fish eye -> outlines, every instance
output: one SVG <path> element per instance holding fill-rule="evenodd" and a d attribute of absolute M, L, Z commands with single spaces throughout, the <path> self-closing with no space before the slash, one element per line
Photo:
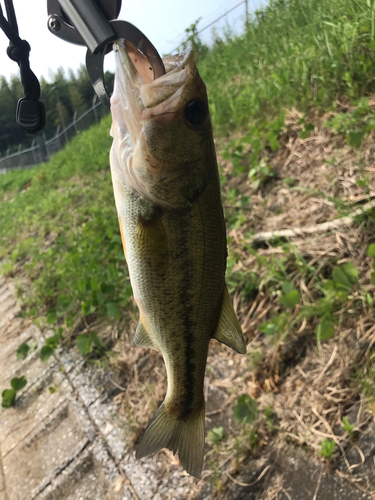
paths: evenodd
<path fill-rule="evenodd" d="M 202 124 L 206 120 L 208 113 L 207 106 L 205 102 L 199 99 L 193 99 L 186 104 L 185 109 L 185 116 L 187 121 L 192 125 L 198 126 Z"/>

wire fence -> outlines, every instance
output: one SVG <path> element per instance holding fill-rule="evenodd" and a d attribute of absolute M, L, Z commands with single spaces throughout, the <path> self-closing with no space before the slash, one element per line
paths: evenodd
<path fill-rule="evenodd" d="M 78 132 L 87 129 L 92 125 L 99 122 L 102 117 L 109 112 L 94 98 L 92 106 L 85 112 L 77 118 L 75 113 L 72 123 L 62 130 L 58 127 L 54 136 L 47 140 L 44 134 L 37 137 L 29 148 L 20 150 L 21 144 L 17 152 L 3 156 L 3 158 L 0 153 L 0 174 L 5 173 L 10 170 L 18 168 L 27 169 L 49 160 L 51 156 L 62 149 L 66 143 L 70 141 Z M 249 0 L 241 0 L 198 31 L 197 34 L 201 34 L 242 5 L 245 7 L 245 26 L 242 28 L 246 28 L 249 13 Z M 253 11 L 265 4 L 268 0 L 252 0 L 250 10 Z M 180 45 L 174 49 L 168 53 L 172 53 L 176 51 Z M 179 36 L 186 36 L 186 32 Z"/>
<path fill-rule="evenodd" d="M 92 106 L 77 118 L 77 113 L 74 114 L 72 122 L 65 128 L 61 130 L 61 126 L 57 127 L 55 135 L 51 138 L 47 140 L 45 135 L 38 136 L 33 141 L 31 147 L 24 149 L 19 149 L 17 152 L 0 157 L 0 175 L 16 168 L 28 169 L 47 161 L 56 153 L 59 151 L 78 133 L 88 128 L 92 125 L 99 122 L 103 116 L 107 114 L 108 112 L 101 102 L 94 98 Z"/>

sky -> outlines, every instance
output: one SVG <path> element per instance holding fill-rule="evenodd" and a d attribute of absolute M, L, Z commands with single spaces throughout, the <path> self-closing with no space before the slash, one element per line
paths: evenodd
<path fill-rule="evenodd" d="M 203 28 L 237 4 L 241 0 L 145 0 L 129 1 L 123 0 L 121 12 L 118 18 L 130 22 L 140 29 L 149 39 L 161 54 L 170 53 L 185 38 L 184 34 L 185 30 L 200 17 L 199 29 Z M 16 12 L 20 37 L 27 40 L 31 46 L 30 59 L 31 68 L 39 79 L 42 75 L 49 81 L 52 72 L 60 66 L 67 70 L 69 68 L 76 70 L 85 60 L 86 48 L 63 41 L 50 33 L 47 27 L 47 0 L 14 0 L 14 5 Z M 19 74 L 17 64 L 9 59 L 5 52 L 9 41 L 0 29 L 0 74 L 9 79 L 12 74 Z M 245 17 L 245 4 L 242 4 L 214 26 L 220 29 L 224 27 L 226 22 L 239 34 L 243 29 Z M 266 0 L 248 0 L 250 12 L 266 3 Z M 105 59 L 105 69 L 114 70 L 114 59 L 109 54 Z M 201 36 L 205 42 L 209 42 L 211 29 L 207 29 Z"/>

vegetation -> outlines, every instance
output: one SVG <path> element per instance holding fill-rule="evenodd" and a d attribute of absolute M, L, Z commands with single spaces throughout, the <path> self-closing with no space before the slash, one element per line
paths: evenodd
<path fill-rule="evenodd" d="M 375 46 L 375 24 L 372 1 L 359 2 L 352 0 L 271 0 L 268 7 L 256 12 L 250 21 L 248 31 L 241 36 L 233 38 L 229 32 L 224 39 L 218 38 L 212 51 L 200 64 L 199 68 L 203 78 L 208 83 L 211 114 L 216 127 L 225 133 L 231 128 L 248 127 L 249 120 L 260 120 L 278 113 L 285 107 L 298 107 L 302 112 L 314 107 L 325 109 L 336 106 L 336 99 L 357 99 L 374 91 L 375 61 L 373 53 Z"/>
<path fill-rule="evenodd" d="M 200 42 L 196 23 L 186 32 L 199 56 L 199 68 L 207 86 L 219 160 L 224 208 L 228 231 L 227 283 L 251 349 L 246 359 L 212 344 L 207 374 L 214 373 L 216 356 L 227 359 L 228 398 L 233 407 L 220 422 L 214 422 L 207 435 L 211 448 L 207 456 L 213 484 L 221 488 L 221 465 L 236 450 L 231 466 L 235 471 L 244 456 L 267 445 L 276 435 L 287 442 L 309 447 L 317 455 L 335 463 L 339 456 L 334 444 L 350 445 L 362 424 L 348 414 L 361 397 L 368 405 L 358 418 L 374 407 L 374 356 L 375 224 L 373 144 L 375 136 L 374 84 L 375 68 L 375 31 L 373 3 L 350 0 L 274 0 L 250 20 L 248 31 L 237 38 L 227 33 L 209 49 Z M 102 123 L 79 135 L 48 163 L 29 171 L 14 171 L 0 177 L 0 253 L 2 273 L 17 279 L 24 314 L 43 326 L 52 325 L 56 329 L 40 352 L 42 360 L 51 356 L 60 342 L 74 338 L 79 353 L 93 359 L 107 354 L 108 346 L 96 327 L 101 320 L 121 331 L 132 314 L 132 293 L 121 244 L 108 164 L 110 118 L 103 119 Z M 132 430 L 136 433 L 150 418 L 155 408 L 144 408 L 144 400 L 157 393 L 165 380 L 155 367 L 161 361 L 157 354 L 128 382 L 123 412 L 132 419 Z M 138 358 L 127 344 L 124 364 L 132 366 Z M 19 358 L 27 356 L 32 346 L 20 346 Z M 289 237 L 280 235 L 279 229 L 292 229 L 296 232 Z"/>

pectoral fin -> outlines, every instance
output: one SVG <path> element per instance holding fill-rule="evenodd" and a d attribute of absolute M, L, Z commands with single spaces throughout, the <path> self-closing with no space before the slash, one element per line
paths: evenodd
<path fill-rule="evenodd" d="M 150 337 L 143 323 L 141 318 L 138 323 L 134 338 L 134 343 L 139 346 L 142 346 L 158 350 L 158 348 L 154 343 Z"/>
<path fill-rule="evenodd" d="M 165 273 L 168 267 L 169 258 L 168 241 L 166 233 L 159 212 L 156 210 L 151 218 L 146 219 L 140 215 L 137 228 L 137 250 L 139 255 L 147 256 L 147 262 L 153 271 L 159 274 Z"/>
<path fill-rule="evenodd" d="M 234 310 L 227 288 L 225 287 L 220 318 L 213 338 L 242 354 L 246 354 L 246 344 L 241 327 Z"/>

